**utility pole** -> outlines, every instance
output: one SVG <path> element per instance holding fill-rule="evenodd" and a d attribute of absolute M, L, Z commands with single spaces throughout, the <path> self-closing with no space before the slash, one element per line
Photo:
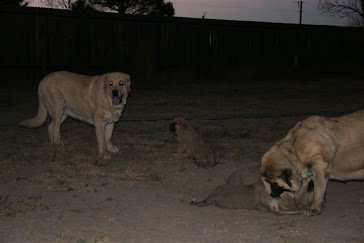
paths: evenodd
<path fill-rule="evenodd" d="M 298 1 L 297 3 L 299 6 L 299 11 L 300 15 L 299 16 L 299 23 L 301 26 L 302 22 L 302 18 L 303 6 L 303 1 Z"/>
<path fill-rule="evenodd" d="M 297 66 L 299 65 L 299 57 L 301 53 L 300 49 L 300 27 L 298 27 L 296 31 L 296 41 L 295 50 L 294 61 L 294 65 Z M 297 1 L 297 3 L 299 7 L 299 25 L 302 25 L 302 21 L 303 5 L 303 1 L 301 0 L 302 1 Z"/>

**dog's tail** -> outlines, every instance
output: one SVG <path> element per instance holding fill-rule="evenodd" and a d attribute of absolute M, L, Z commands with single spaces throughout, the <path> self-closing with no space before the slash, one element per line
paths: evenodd
<path fill-rule="evenodd" d="M 288 211 L 284 211 L 268 210 L 271 212 L 276 215 L 280 216 L 285 215 L 299 215 L 305 213 L 305 211 L 303 210 L 298 210 L 294 211 L 292 210 Z"/>
<path fill-rule="evenodd" d="M 47 115 L 48 113 L 44 105 L 40 99 L 39 101 L 39 106 L 37 115 L 34 118 L 22 121 L 19 125 L 20 126 L 26 127 L 33 128 L 39 127 L 44 124 L 47 118 Z"/>
<path fill-rule="evenodd" d="M 192 206 L 205 207 L 210 205 L 214 203 L 213 201 L 209 201 L 205 199 L 206 200 L 200 201 L 196 201 L 196 199 L 192 199 L 190 202 L 191 207 Z"/>

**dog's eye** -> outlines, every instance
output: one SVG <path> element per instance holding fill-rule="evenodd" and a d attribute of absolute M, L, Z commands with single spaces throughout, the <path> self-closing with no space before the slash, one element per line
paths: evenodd
<path fill-rule="evenodd" d="M 110 80 L 109 85 L 112 86 L 113 84 L 112 80 L 111 82 Z"/>
<path fill-rule="evenodd" d="M 123 82 L 121 81 L 120 80 L 119 85 L 123 85 Z"/>

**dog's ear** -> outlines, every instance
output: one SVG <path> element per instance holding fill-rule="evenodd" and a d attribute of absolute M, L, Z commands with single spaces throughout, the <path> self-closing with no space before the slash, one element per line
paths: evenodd
<path fill-rule="evenodd" d="M 175 124 L 178 125 L 183 125 L 185 122 L 184 118 L 180 117 L 178 117 L 174 119 Z"/>
<path fill-rule="evenodd" d="M 103 89 L 105 93 L 108 93 L 108 89 L 110 85 L 109 82 L 110 84 L 108 77 L 108 75 L 106 74 L 103 75 L 98 78 L 102 81 L 100 82 L 103 86 Z"/>
<path fill-rule="evenodd" d="M 288 168 L 284 168 L 286 169 L 283 169 L 281 174 L 280 177 L 285 183 L 291 187 L 292 185 L 291 181 L 290 181 L 292 177 L 292 170 Z"/>
<path fill-rule="evenodd" d="M 179 126 L 184 128 L 185 129 L 189 127 L 189 126 L 185 119 L 183 118 L 178 118 L 177 117 L 176 122 Z"/>
<path fill-rule="evenodd" d="M 127 86 L 127 92 L 130 93 L 131 91 L 131 80 L 130 75 L 126 74 L 125 73 L 127 82 L 126 88 Z"/>

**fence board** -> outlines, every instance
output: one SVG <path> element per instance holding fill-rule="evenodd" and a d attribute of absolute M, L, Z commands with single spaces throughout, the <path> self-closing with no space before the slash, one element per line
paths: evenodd
<path fill-rule="evenodd" d="M 17 72 L 29 72 L 40 76 L 52 71 L 62 69 L 90 73 L 113 70 L 132 70 L 167 69 L 171 67 L 190 67 L 205 68 L 214 65 L 223 65 L 228 66 L 245 64 L 270 63 L 292 64 L 295 56 L 299 56 L 300 63 L 306 65 L 329 64 L 339 64 L 351 62 L 357 62 L 363 64 L 364 56 L 364 30 L 357 28 L 267 23 L 183 18 L 136 16 L 122 16 L 117 14 L 103 13 L 96 13 L 86 16 L 70 11 L 34 8 L 0 8 L 0 30 L 3 36 L 0 40 L 0 69 L 2 73 Z"/>

